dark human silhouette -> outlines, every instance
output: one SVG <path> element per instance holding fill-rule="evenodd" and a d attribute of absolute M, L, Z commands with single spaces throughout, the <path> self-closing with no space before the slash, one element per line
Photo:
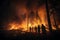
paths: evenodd
<path fill-rule="evenodd" d="M 38 25 L 38 33 L 40 33 L 40 25 Z"/>
<path fill-rule="evenodd" d="M 30 27 L 29 29 L 31 33 L 32 28 Z"/>
<path fill-rule="evenodd" d="M 46 34 L 45 26 L 42 24 L 42 33 L 45 34 Z"/>
<path fill-rule="evenodd" d="M 34 30 L 35 28 L 35 32 L 37 32 L 37 27 L 35 26 Z"/>
<path fill-rule="evenodd" d="M 45 31 L 45 27 L 42 23 L 42 34 L 43 34 L 42 38 L 43 40 L 47 40 L 46 29 Z"/>

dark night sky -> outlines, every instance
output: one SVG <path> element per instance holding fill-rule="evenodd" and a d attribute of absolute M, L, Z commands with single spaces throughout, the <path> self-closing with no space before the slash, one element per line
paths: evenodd
<path fill-rule="evenodd" d="M 27 8 L 31 8 L 31 4 L 33 7 L 34 3 L 35 5 L 37 1 L 38 3 L 38 7 L 44 3 L 46 1 L 44 0 L 12 0 L 14 1 L 11 0 L 0 0 L 0 19 L 1 23 L 0 21 L 1 26 L 5 23 L 3 22 L 8 22 L 11 17 L 12 13 L 9 13 L 12 11 L 10 9 L 12 8 L 10 6 L 11 2 L 15 2 L 13 1 L 18 2 L 21 6 L 21 4 L 26 3 Z M 53 0 L 53 2 L 50 0 L 50 3 L 54 5 L 53 6 L 55 9 L 57 13 L 56 14 L 56 18 L 60 23 L 60 0 L 59 1 L 57 0 Z"/>

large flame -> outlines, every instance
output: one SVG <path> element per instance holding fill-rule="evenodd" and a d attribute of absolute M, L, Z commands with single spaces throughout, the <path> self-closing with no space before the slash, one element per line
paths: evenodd
<path fill-rule="evenodd" d="M 19 18 L 21 18 L 19 19 L 20 20 L 20 19 L 24 21 L 21 22 L 21 21 L 19 21 L 19 23 L 13 22 L 8 24 L 9 25 L 8 30 L 21 30 L 21 31 L 26 31 L 29 30 L 30 27 L 34 28 L 34 27 L 38 27 L 38 25 L 42 25 L 43 24 L 45 27 L 46 28 L 46 31 L 49 31 L 48 23 L 47 22 L 46 8 L 45 8 L 45 5 L 43 5 L 39 8 L 37 13 L 39 17 L 39 18 L 34 17 L 32 18 L 32 17 L 29 17 L 27 18 L 27 14 L 30 14 L 30 12 L 27 9 L 22 7 L 22 8 L 19 9 L 19 7 L 17 11 L 17 15 Z M 24 19 L 21 17 L 21 15 L 24 15 L 24 12 L 26 14 L 26 18 Z M 54 26 L 52 27 L 53 30 L 56 30 L 56 28 Z M 20 14 L 20 13 L 22 13 Z M 27 25 L 29 25 L 27 26 Z M 29 27 L 27 28 L 27 27 Z M 22 10 L 21 9 L 22 9 Z M 36 14 L 36 13 L 35 13 Z M 28 21 L 28 22 L 27 21 Z M 41 32 L 42 32 L 42 31 Z"/>

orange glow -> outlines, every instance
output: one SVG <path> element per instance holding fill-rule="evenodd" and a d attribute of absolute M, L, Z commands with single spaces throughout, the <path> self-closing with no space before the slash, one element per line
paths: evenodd
<path fill-rule="evenodd" d="M 8 27 L 8 30 L 22 30 L 22 31 L 27 31 L 28 30 L 28 32 L 30 27 L 34 28 L 34 27 L 38 27 L 38 25 L 40 25 L 40 28 L 41 28 L 42 23 L 45 26 L 47 32 L 49 31 L 48 23 L 47 22 L 46 8 L 45 8 L 45 5 L 43 5 L 38 9 L 38 16 L 40 17 L 36 19 L 36 17 L 35 17 L 31 19 L 30 17 L 29 20 L 27 20 L 27 17 L 24 20 L 22 18 L 20 15 L 22 15 L 23 12 L 23 14 L 26 13 L 27 16 L 27 13 L 29 13 L 29 11 L 26 10 L 26 8 L 23 8 L 23 9 L 21 8 L 21 9 L 18 9 L 19 11 L 17 12 L 18 17 L 22 20 L 23 20 L 21 23 L 20 22 L 19 23 L 13 22 L 8 24 L 8 25 L 11 25 Z M 56 28 L 54 26 L 52 26 L 52 30 L 56 30 Z M 40 29 L 40 33 L 42 33 L 42 29 Z M 27 21 L 30 21 L 27 23 Z M 27 24 L 29 25 L 27 26 Z M 27 29 L 27 27 L 29 28 Z M 39 18 L 41 18 L 39 19 Z M 35 31 L 33 30 L 33 31 Z M 22 10 L 21 9 L 22 9 Z M 60 27 L 60 26 L 59 26 Z"/>
<path fill-rule="evenodd" d="M 55 30 L 56 30 L 56 27 L 53 26 L 52 29 Z"/>
<path fill-rule="evenodd" d="M 49 29 L 46 29 L 47 32 L 49 32 Z"/>
<path fill-rule="evenodd" d="M 14 23 L 10 23 L 12 24 L 9 24 L 9 29 L 7 30 L 15 30 L 19 29 L 20 25 Z"/>
<path fill-rule="evenodd" d="M 60 25 L 58 25 L 58 28 L 60 28 Z"/>

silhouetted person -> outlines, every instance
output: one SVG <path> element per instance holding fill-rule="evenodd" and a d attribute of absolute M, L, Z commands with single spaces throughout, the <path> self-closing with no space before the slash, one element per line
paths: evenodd
<path fill-rule="evenodd" d="M 35 28 L 35 32 L 37 32 L 37 27 L 35 26 L 34 30 Z"/>
<path fill-rule="evenodd" d="M 47 40 L 46 29 L 45 31 L 45 27 L 42 23 L 42 31 L 43 35 L 42 40 Z"/>
<path fill-rule="evenodd" d="M 45 26 L 42 24 L 42 33 L 45 34 L 46 32 Z"/>
<path fill-rule="evenodd" d="M 40 25 L 38 25 L 38 33 L 40 33 Z"/>
<path fill-rule="evenodd" d="M 30 26 L 29 30 L 30 28 L 30 33 L 32 29 Z"/>

